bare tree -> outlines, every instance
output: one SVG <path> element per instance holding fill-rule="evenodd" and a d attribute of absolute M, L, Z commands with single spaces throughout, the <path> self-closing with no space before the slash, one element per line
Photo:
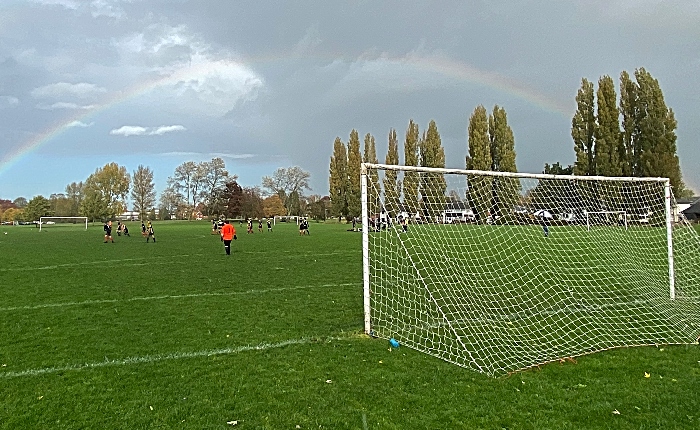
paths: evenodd
<path fill-rule="evenodd" d="M 131 197 L 134 203 L 134 210 L 138 212 L 141 220 L 146 212 L 154 207 L 156 200 L 156 195 L 155 186 L 153 180 L 153 170 L 140 164 L 133 174 L 133 185 L 131 191 Z"/>
<path fill-rule="evenodd" d="M 290 196 L 295 192 L 299 198 L 303 195 L 303 191 L 310 189 L 309 184 L 310 173 L 305 171 L 297 166 L 286 168 L 279 168 L 274 172 L 272 176 L 266 176 L 262 178 L 262 186 L 272 194 L 277 194 L 284 203 L 288 216 L 290 213 Z"/>

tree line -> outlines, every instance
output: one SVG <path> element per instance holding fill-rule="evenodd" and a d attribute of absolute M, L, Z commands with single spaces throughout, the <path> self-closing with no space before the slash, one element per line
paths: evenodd
<path fill-rule="evenodd" d="M 600 77 L 595 94 L 593 84 L 584 77 L 576 96 L 577 108 L 572 119 L 571 133 L 576 162 L 565 167 L 558 162 L 551 164 L 545 163 L 543 173 L 596 176 L 668 177 L 677 197 L 687 197 L 693 194 L 682 182 L 676 143 L 676 122 L 673 111 L 666 106 L 659 83 L 644 68 L 635 70 L 634 80 L 623 70 L 620 79 L 621 94 L 618 100 L 613 81 L 609 76 Z M 457 196 L 453 191 L 447 192 L 443 176 L 405 171 L 399 181 L 397 171 L 386 171 L 382 183 L 385 198 L 383 207 L 414 214 L 433 215 L 451 201 L 465 200 L 479 221 L 512 214 L 515 205 L 530 202 L 535 206 L 551 200 L 546 185 L 523 193 L 520 181 L 512 178 L 468 175 L 465 196 Z M 505 108 L 496 105 L 490 114 L 483 105 L 478 105 L 470 116 L 467 129 L 467 153 L 465 165 L 467 170 L 506 172 L 517 172 L 514 134 L 508 122 Z M 377 163 L 374 136 L 367 134 L 364 140 L 364 157 L 360 156 L 359 133 L 353 129 L 346 145 L 339 136 L 335 139 L 329 169 L 329 192 L 332 214 L 336 216 L 357 217 L 360 213 L 360 162 Z M 405 134 L 403 166 L 445 167 L 445 158 L 436 122 L 432 120 L 421 136 L 417 125 L 411 119 Z M 401 165 L 396 130 L 389 130 L 387 153 L 383 164 Z M 376 173 L 368 178 L 371 187 L 379 191 L 379 182 Z"/>
<path fill-rule="evenodd" d="M 413 214 L 421 213 L 427 216 L 436 216 L 450 199 L 469 198 L 474 207 L 496 195 L 492 191 L 495 186 L 502 188 L 507 181 L 486 181 L 476 177 L 470 179 L 469 196 L 460 197 L 451 192 L 451 197 L 447 196 L 447 185 L 443 174 L 404 172 L 401 179 L 396 171 L 385 171 L 382 183 L 386 200 L 384 206 L 395 216 L 398 211 Z M 508 124 L 505 109 L 496 105 L 490 115 L 483 106 L 478 106 L 469 119 L 468 134 L 468 152 L 465 165 L 470 170 L 516 171 L 513 132 Z M 358 132 L 353 129 L 346 145 L 340 137 L 336 137 L 329 167 L 329 193 L 333 216 L 353 218 L 360 216 L 360 172 L 361 162 L 377 163 L 375 139 L 369 132 L 364 139 L 364 153 L 361 158 Z M 445 154 L 436 122 L 431 119 L 426 130 L 421 133 L 418 125 L 411 119 L 406 130 L 403 147 L 403 165 L 440 168 L 445 168 Z M 396 129 L 389 130 L 387 153 L 383 164 L 399 165 L 399 146 Z M 376 172 L 369 172 L 369 184 L 375 191 L 380 189 L 379 179 Z M 493 211 L 509 203 L 502 199 L 491 202 Z"/>
<path fill-rule="evenodd" d="M 111 162 L 97 169 L 85 181 L 73 182 L 66 186 L 65 193 L 51 194 L 49 198 L 39 195 L 29 200 L 23 197 L 13 200 L 0 200 L 0 220 L 5 221 L 34 221 L 43 216 L 85 216 L 94 221 L 113 219 L 126 211 L 128 197 L 131 201 L 132 209 L 140 219 L 190 219 L 197 216 L 240 218 L 257 218 L 278 216 L 309 215 L 318 219 L 325 219 L 330 200 L 317 195 L 308 195 L 310 174 L 299 167 L 279 168 L 271 175 L 262 177 L 262 186 L 245 187 L 238 184 L 238 176 L 229 174 L 223 159 L 217 157 L 209 161 L 198 162 L 188 161 L 176 167 L 174 174 L 167 179 L 167 186 L 158 200 L 154 182 L 154 172 L 149 167 L 140 165 L 130 174 L 124 166 Z"/>

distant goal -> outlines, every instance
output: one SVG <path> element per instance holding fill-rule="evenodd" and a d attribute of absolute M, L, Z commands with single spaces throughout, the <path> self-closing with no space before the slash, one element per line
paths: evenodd
<path fill-rule="evenodd" d="M 48 227 L 63 227 L 68 226 L 85 228 L 83 229 L 88 230 L 88 217 L 40 217 L 39 222 L 39 229 L 41 230 Z"/>
<path fill-rule="evenodd" d="M 365 164 L 361 166 L 363 271 L 365 332 L 375 337 L 397 340 L 403 345 L 494 377 L 549 362 L 620 347 L 668 344 L 696 344 L 700 335 L 700 236 L 683 216 L 673 222 L 675 203 L 668 178 L 616 178 L 514 173 Z"/>

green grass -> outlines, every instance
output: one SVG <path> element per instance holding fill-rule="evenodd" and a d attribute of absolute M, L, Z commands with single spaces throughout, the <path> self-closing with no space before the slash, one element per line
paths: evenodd
<path fill-rule="evenodd" d="M 100 224 L 86 231 L 75 228 L 2 227 L 0 244 L 0 428 L 17 429 L 50 428 L 150 429 L 157 428 L 188 428 L 197 429 L 236 428 L 302 429 L 319 428 L 343 429 L 548 428 L 700 428 L 700 350 L 697 346 L 651 347 L 612 350 L 579 358 L 577 363 L 552 364 L 503 378 L 491 378 L 404 347 L 390 350 L 388 342 L 363 336 L 360 235 L 339 224 L 311 224 L 311 236 L 299 237 L 295 225 L 278 224 L 273 233 L 246 235 L 242 225 L 231 256 L 224 255 L 222 243 L 209 233 L 209 222 L 154 223 L 158 243 L 145 243 L 136 224 L 130 226 L 132 237 L 115 237 L 116 244 L 103 244 Z"/>

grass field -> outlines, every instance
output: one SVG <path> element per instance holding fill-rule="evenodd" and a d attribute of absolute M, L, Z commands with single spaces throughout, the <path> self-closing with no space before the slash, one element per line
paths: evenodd
<path fill-rule="evenodd" d="M 52 428 L 148 429 L 161 428 L 373 429 L 522 428 L 540 429 L 621 428 L 699 428 L 700 420 L 700 349 L 696 346 L 624 348 L 579 358 L 577 363 L 553 364 L 501 378 L 491 378 L 404 347 L 391 349 L 386 341 L 363 336 L 361 236 L 338 224 L 311 224 L 311 236 L 299 237 L 295 225 L 278 224 L 273 233 L 246 235 L 242 226 L 228 258 L 218 237 L 209 235 L 209 222 L 154 223 L 158 243 L 145 243 L 134 223 L 131 237 L 115 237 L 116 244 L 103 244 L 100 224 L 85 230 L 58 226 L 41 232 L 32 227 L 0 227 L 0 237 L 0 428 L 17 429 Z"/>

